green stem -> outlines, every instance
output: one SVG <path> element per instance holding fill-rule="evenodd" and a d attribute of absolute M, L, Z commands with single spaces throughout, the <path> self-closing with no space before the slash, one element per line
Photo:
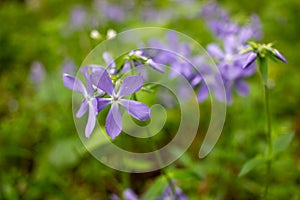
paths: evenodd
<path fill-rule="evenodd" d="M 161 170 L 162 174 L 166 179 L 171 188 L 171 191 L 172 193 L 175 198 L 175 200 L 178 200 L 178 198 L 176 194 L 176 191 L 174 183 L 173 184 L 172 180 L 164 169 L 163 167 Z M 157 148 L 155 144 L 151 139 L 150 137 L 151 135 L 151 133 L 150 133 L 148 128 L 146 128 L 148 137 L 149 137 L 149 142 L 151 143 L 152 147 L 155 152 L 155 156 L 159 164 L 160 167 L 162 164 L 162 160 L 160 155 L 159 152 L 155 151 L 157 150 Z"/>
<path fill-rule="evenodd" d="M 269 89 L 267 85 L 264 86 L 265 100 L 266 113 L 267 127 L 267 133 L 266 137 L 267 143 L 267 157 L 266 176 L 266 180 L 264 192 L 264 199 L 268 199 L 268 193 L 270 182 L 270 177 L 272 162 L 272 144 L 271 125 L 271 118 L 269 104 Z"/>
<path fill-rule="evenodd" d="M 176 200 L 179 198 L 176 195 L 175 186 L 172 180 L 164 169 L 162 168 L 161 170 L 162 174 L 166 179 L 171 188 L 171 191 Z M 155 154 L 156 158 L 159 163 L 160 167 L 162 164 L 162 160 L 160 154 L 155 150 L 157 149 L 155 144 L 151 139 L 149 139 L 151 144 L 152 144 L 152 147 L 155 152 Z M 129 59 L 130 66 L 132 75 L 134 75 L 135 70 L 132 59 Z M 148 136 L 150 138 L 151 134 L 148 128 L 146 128 Z M 133 99 L 137 101 L 137 97 L 135 93 L 133 95 Z"/>

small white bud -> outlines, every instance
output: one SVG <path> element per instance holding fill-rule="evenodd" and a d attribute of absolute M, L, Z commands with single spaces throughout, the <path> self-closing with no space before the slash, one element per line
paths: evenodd
<path fill-rule="evenodd" d="M 90 37 L 93 39 L 100 39 L 101 37 L 100 33 L 96 30 L 92 30 L 90 34 Z"/>
<path fill-rule="evenodd" d="M 114 38 L 117 34 L 117 32 L 115 30 L 111 29 L 110 28 L 107 32 L 107 39 L 109 39 Z"/>

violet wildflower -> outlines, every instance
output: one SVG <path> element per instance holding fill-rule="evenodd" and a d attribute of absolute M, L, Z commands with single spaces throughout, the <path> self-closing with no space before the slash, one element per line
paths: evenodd
<path fill-rule="evenodd" d="M 170 185 L 168 185 L 165 190 L 164 190 L 162 195 L 159 197 L 155 199 L 158 200 L 167 200 L 165 199 L 172 200 L 188 200 L 188 199 L 181 189 L 179 187 L 175 187 L 174 190 L 176 191 L 172 191 L 172 189 Z"/>
<path fill-rule="evenodd" d="M 136 195 L 132 189 L 128 189 L 124 190 L 122 195 L 124 200 L 139 200 L 138 196 Z M 120 200 L 120 198 L 115 194 L 113 194 L 110 196 L 111 200 Z"/>
<path fill-rule="evenodd" d="M 71 22 L 71 26 L 73 26 L 70 28 L 77 30 L 77 29 L 81 29 L 84 24 L 86 23 L 87 19 L 87 13 L 85 8 L 81 6 L 77 6 L 72 9 L 70 18 Z"/>
<path fill-rule="evenodd" d="M 238 93 L 242 96 L 248 95 L 249 91 L 249 87 L 247 83 L 243 81 L 243 79 L 252 75 L 256 71 L 255 64 L 245 70 L 242 68 L 247 57 L 247 55 L 241 54 L 238 50 L 240 43 L 233 37 L 228 37 L 224 39 L 224 51 L 219 46 L 215 44 L 211 44 L 206 47 L 208 51 L 215 59 L 217 65 L 221 73 L 224 82 L 226 93 L 226 98 L 229 105 L 232 101 L 232 87 L 236 88 Z"/>
<path fill-rule="evenodd" d="M 81 118 L 88 110 L 88 121 L 85 130 L 85 135 L 88 139 L 89 138 L 95 126 L 96 122 L 96 118 L 98 113 L 97 106 L 97 100 L 95 96 L 94 95 L 95 90 L 92 85 L 91 78 L 90 80 L 90 75 L 88 75 L 88 67 L 85 67 L 81 69 L 81 73 L 84 75 L 86 84 L 86 88 L 84 85 L 80 80 L 75 77 L 68 74 L 63 73 L 63 80 L 65 87 L 66 87 L 71 90 L 75 91 L 83 95 L 84 97 L 81 104 L 79 109 L 76 114 L 76 118 Z"/>
<path fill-rule="evenodd" d="M 121 133 L 122 127 L 122 119 L 120 111 L 119 105 L 123 107 L 130 115 L 139 120 L 144 121 L 150 118 L 150 108 L 146 105 L 140 102 L 132 100 L 124 99 L 124 97 L 132 94 L 136 92 L 141 89 L 143 82 L 142 76 L 131 76 L 125 77 L 121 85 L 115 84 L 118 86 L 114 87 L 112 82 L 107 72 L 105 71 L 95 71 L 91 76 L 92 81 L 99 89 L 103 90 L 106 94 L 110 96 L 110 98 L 97 98 L 98 104 L 98 110 L 99 112 L 110 104 L 111 104 L 110 110 L 106 118 L 106 130 L 108 135 L 113 139 Z"/>
<path fill-rule="evenodd" d="M 36 86 L 40 85 L 43 80 L 45 79 L 46 73 L 44 65 L 40 62 L 38 61 L 34 61 L 36 62 L 33 62 L 31 66 L 29 78 Z"/>

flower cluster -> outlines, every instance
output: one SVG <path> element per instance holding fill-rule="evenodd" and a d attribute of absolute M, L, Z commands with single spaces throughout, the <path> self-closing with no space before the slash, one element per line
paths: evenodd
<path fill-rule="evenodd" d="M 122 119 L 120 111 L 120 107 L 122 107 L 133 117 L 139 120 L 144 121 L 150 118 L 150 109 L 147 105 L 135 100 L 126 99 L 125 97 L 132 95 L 141 89 L 143 85 L 143 77 L 138 75 L 136 76 L 127 76 L 123 78 L 119 78 L 125 74 L 120 72 L 127 71 L 128 62 L 143 62 L 149 66 L 160 71 L 162 71 L 152 60 L 145 57 L 139 52 L 131 52 L 126 56 L 124 58 L 124 63 L 121 68 L 117 69 L 116 66 L 111 57 L 108 53 L 104 53 L 103 57 L 108 67 L 106 67 L 95 65 L 86 66 L 81 68 L 80 72 L 84 77 L 86 85 L 84 85 L 81 80 L 71 75 L 64 73 L 63 76 L 63 80 L 65 87 L 79 93 L 84 97 L 78 110 L 75 117 L 80 118 L 88 111 L 88 119 L 85 131 L 86 138 L 89 138 L 95 126 L 98 113 L 106 107 L 110 105 L 110 109 L 106 118 L 106 123 L 105 125 L 107 134 L 113 139 L 121 133 L 122 127 Z"/>
<path fill-rule="evenodd" d="M 252 14 L 251 22 L 243 26 L 241 26 L 236 23 L 231 21 L 228 13 L 217 5 L 218 4 L 212 2 L 205 5 L 201 11 L 201 15 L 206 21 L 208 26 L 216 37 L 221 42 L 207 45 L 207 50 L 214 59 L 220 71 L 225 86 L 227 102 L 230 104 L 232 101 L 232 88 L 235 88 L 240 96 L 247 96 L 249 92 L 249 85 L 243 80 L 252 75 L 256 70 L 256 66 L 251 63 L 247 69 L 243 69 L 243 66 L 249 54 L 243 54 L 240 52 L 248 47 L 247 42 L 251 39 L 260 39 L 262 34 L 261 31 L 261 24 L 258 16 Z"/>
<path fill-rule="evenodd" d="M 174 183 L 174 187 L 173 191 L 172 188 L 169 183 L 167 186 L 159 197 L 158 197 L 154 200 L 186 200 L 188 199 L 181 189 L 177 186 Z M 127 189 L 123 191 L 122 195 L 124 200 L 137 200 L 139 199 L 137 194 L 131 189 Z M 115 194 L 112 194 L 110 198 L 112 199 L 110 200 L 120 200 L 121 198 Z"/>

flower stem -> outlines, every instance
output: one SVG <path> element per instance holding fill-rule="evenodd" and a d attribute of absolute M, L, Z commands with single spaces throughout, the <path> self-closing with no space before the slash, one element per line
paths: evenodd
<path fill-rule="evenodd" d="M 178 196 L 177 198 L 175 186 L 172 180 L 169 176 L 167 172 L 162 167 L 161 172 L 162 174 L 165 178 L 170 186 L 173 197 L 175 197 L 175 200 L 178 200 Z M 160 155 L 155 144 L 151 138 L 149 139 L 151 144 L 152 144 L 153 151 L 155 151 L 155 156 L 160 166 L 162 165 L 162 160 Z M 152 136 L 151 135 L 151 133 L 150 133 L 148 128 L 146 128 L 148 137 Z"/>
<path fill-rule="evenodd" d="M 265 101 L 266 112 L 267 130 L 266 134 L 267 146 L 267 158 L 266 175 L 266 179 L 264 193 L 264 199 L 268 199 L 268 193 L 270 182 L 270 177 L 272 162 L 272 144 L 271 125 L 271 118 L 269 104 L 269 89 L 267 85 L 264 85 Z"/>

